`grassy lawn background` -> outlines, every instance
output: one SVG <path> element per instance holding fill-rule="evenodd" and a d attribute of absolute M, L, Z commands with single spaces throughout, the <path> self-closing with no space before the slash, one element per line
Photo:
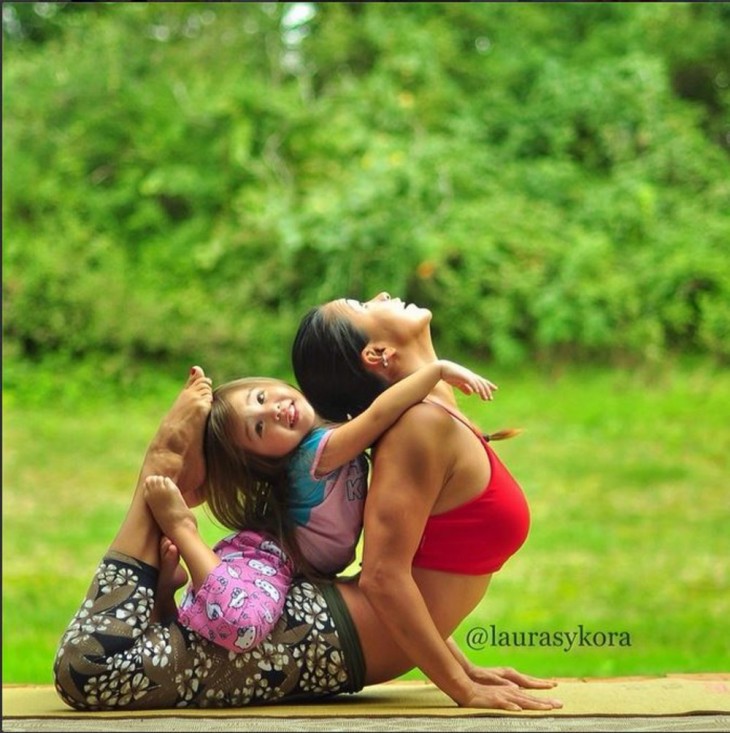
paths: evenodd
<path fill-rule="evenodd" d="M 526 428 L 523 435 L 494 447 L 523 486 L 531 505 L 532 528 L 524 548 L 495 576 L 485 599 L 455 634 L 471 658 L 484 665 L 508 664 L 537 675 L 588 676 L 728 670 L 727 645 L 730 630 L 728 458 L 730 451 L 730 375 L 704 362 L 642 371 L 584 369 L 508 371 L 472 364 L 501 387 L 493 404 L 462 397 L 463 409 L 487 430 L 515 426 Z M 137 395 L 123 394 L 72 374 L 51 375 L 11 365 L 3 390 L 3 683 L 50 683 L 52 660 L 58 640 L 82 598 L 95 567 L 124 515 L 146 445 L 182 382 L 150 373 Z M 555 641 L 556 632 L 578 633 L 581 626 L 585 632 L 627 632 L 631 646 L 581 644 L 546 646 L 535 635 L 531 646 L 516 646 L 520 632 L 546 633 Z M 473 642 L 479 628 L 492 629 L 512 635 L 509 647 Z M 204 535 L 213 543 L 223 532 L 197 509 Z"/>

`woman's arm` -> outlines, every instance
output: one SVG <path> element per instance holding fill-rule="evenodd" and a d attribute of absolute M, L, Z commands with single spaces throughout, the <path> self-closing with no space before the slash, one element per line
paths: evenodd
<path fill-rule="evenodd" d="M 323 451 L 317 467 L 317 474 L 325 474 L 343 465 L 370 447 L 383 432 L 392 426 L 407 409 L 425 399 L 441 379 L 469 395 L 477 394 L 484 400 L 492 399 L 492 391 L 497 389 L 496 385 L 459 364 L 445 360 L 438 360 L 423 367 L 391 386 L 375 399 L 369 408 L 351 420 L 335 427 Z"/>
<path fill-rule="evenodd" d="M 375 457 L 370 488 L 365 507 L 363 559 L 360 587 L 396 641 L 423 673 L 458 704 L 463 705 L 470 699 L 471 683 L 460 663 L 453 656 L 434 623 L 421 593 L 412 576 L 411 564 L 429 514 L 444 484 L 448 471 L 444 446 L 448 439 L 449 417 L 432 406 L 417 405 L 406 413 L 380 440 Z"/>
<path fill-rule="evenodd" d="M 454 424 L 446 414 L 429 405 L 414 406 L 379 440 L 365 512 L 365 529 L 360 587 L 385 627 L 415 665 L 459 706 L 512 709 L 551 709 L 557 706 L 555 701 L 535 699 L 512 685 L 484 684 L 471 678 L 440 633 L 411 572 L 411 564 L 429 514 L 453 467 L 449 446 L 454 444 Z"/>

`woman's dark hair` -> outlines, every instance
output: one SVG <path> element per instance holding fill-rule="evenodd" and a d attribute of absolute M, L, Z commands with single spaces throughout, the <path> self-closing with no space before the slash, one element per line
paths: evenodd
<path fill-rule="evenodd" d="M 366 370 L 360 354 L 369 341 L 368 335 L 347 319 L 318 306 L 310 310 L 301 320 L 292 348 L 292 362 L 294 373 L 300 389 L 319 415 L 333 422 L 342 422 L 363 412 L 389 386 L 386 381 Z M 521 433 L 521 429 L 507 429 L 484 435 L 486 440 L 501 440 L 513 437 Z"/>
<path fill-rule="evenodd" d="M 300 389 L 318 414 L 327 420 L 335 422 L 342 422 L 363 412 L 388 386 L 387 382 L 366 370 L 363 364 L 361 354 L 369 339 L 366 333 L 357 328 L 348 319 L 331 313 L 321 306 L 311 309 L 301 320 L 292 348 L 292 366 Z"/>

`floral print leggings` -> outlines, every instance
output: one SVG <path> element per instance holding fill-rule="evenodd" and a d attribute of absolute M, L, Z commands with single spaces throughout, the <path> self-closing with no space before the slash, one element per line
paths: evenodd
<path fill-rule="evenodd" d="M 131 557 L 110 551 L 100 564 L 85 599 L 62 638 L 54 664 L 55 686 L 62 700 L 78 710 L 120 710 L 192 707 L 234 707 L 275 702 L 313 699 L 361 689 L 364 669 L 355 631 L 334 585 L 318 587 L 300 577 L 293 581 L 286 600 L 284 612 L 273 631 L 255 649 L 240 653 L 229 652 L 176 622 L 150 623 L 158 575 L 157 569 Z"/>

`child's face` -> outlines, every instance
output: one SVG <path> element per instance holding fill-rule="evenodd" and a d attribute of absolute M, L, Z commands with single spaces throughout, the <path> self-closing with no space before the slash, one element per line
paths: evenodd
<path fill-rule="evenodd" d="M 240 447 L 258 455 L 270 457 L 281 457 L 293 451 L 314 426 L 315 414 L 313 409 L 300 392 L 287 384 L 276 380 L 263 380 L 250 386 L 243 387 L 230 397 L 230 402 L 239 419 L 237 442 Z"/>

